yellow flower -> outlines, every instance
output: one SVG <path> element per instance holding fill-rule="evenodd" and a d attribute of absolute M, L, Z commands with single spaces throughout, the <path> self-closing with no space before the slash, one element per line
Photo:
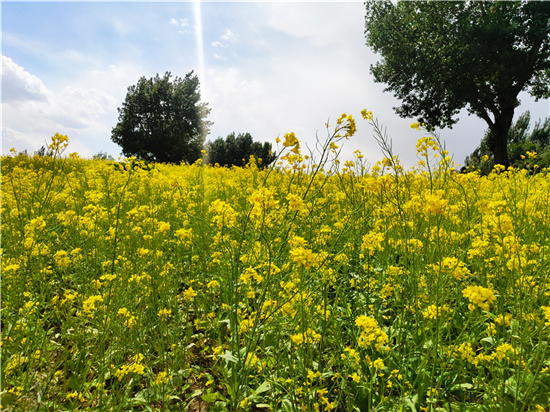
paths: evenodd
<path fill-rule="evenodd" d="M 163 308 L 158 312 L 158 316 L 162 319 L 160 320 L 167 320 L 171 317 L 172 313 L 172 310 L 169 310 L 165 308 Z"/>
<path fill-rule="evenodd" d="M 308 371 L 307 375 L 308 379 L 312 381 L 321 376 L 321 373 L 319 371 L 315 372 L 314 372 L 310 369 L 308 369 Z"/>
<path fill-rule="evenodd" d="M 164 383 L 168 380 L 172 378 L 171 374 L 170 376 L 166 371 L 162 371 L 158 373 L 156 378 L 155 380 L 155 384 L 158 386 L 162 385 Z"/>
<path fill-rule="evenodd" d="M 443 213 L 449 201 L 447 199 L 443 199 L 439 193 L 433 194 L 427 193 L 425 196 L 425 201 L 424 210 L 428 213 L 439 214 Z"/>
<path fill-rule="evenodd" d="M 439 306 L 435 305 L 431 305 L 423 312 L 423 316 L 426 318 L 432 319 L 434 320 L 441 316 L 443 313 L 448 312 L 452 312 L 452 308 L 451 310 L 447 305 Z"/>
<path fill-rule="evenodd" d="M 361 112 L 362 117 L 366 120 L 368 121 L 372 121 L 373 119 L 373 113 L 370 111 L 365 110 L 367 109 L 363 109 Z"/>
<path fill-rule="evenodd" d="M 369 232 L 368 234 L 364 235 L 362 239 L 363 241 L 361 246 L 361 250 L 368 252 L 368 256 L 373 256 L 375 251 L 378 250 L 382 251 L 385 249 L 382 245 L 384 238 L 384 234 L 377 232 Z"/>
<path fill-rule="evenodd" d="M 220 230 L 223 226 L 230 227 L 234 227 L 236 223 L 237 219 L 237 214 L 235 210 L 227 203 L 221 200 L 217 199 L 213 201 L 210 207 L 210 212 L 214 215 L 212 219 L 216 225 Z"/>
<path fill-rule="evenodd" d="M 220 285 L 218 281 L 214 280 L 211 281 L 206 284 L 207 288 L 218 288 Z"/>
<path fill-rule="evenodd" d="M 197 293 L 192 289 L 194 288 L 190 287 L 184 291 L 183 294 L 184 299 L 192 302 L 193 301 L 195 296 L 197 296 Z"/>
<path fill-rule="evenodd" d="M 309 327 L 305 333 L 300 333 L 293 335 L 291 335 L 291 339 L 295 344 L 300 345 L 304 343 L 309 344 L 319 342 L 321 338 L 321 335 L 314 330 L 310 328 Z"/>
<path fill-rule="evenodd" d="M 300 265 L 302 265 L 306 268 L 312 267 L 316 267 L 320 262 L 321 255 L 313 252 L 312 250 L 301 247 L 296 247 L 298 248 L 291 249 L 290 252 L 291 257 L 294 262 Z"/>
<path fill-rule="evenodd" d="M 375 368 L 379 370 L 383 370 L 385 366 L 383 360 L 379 358 L 380 359 L 376 359 L 372 364 Z"/>
<path fill-rule="evenodd" d="M 469 309 L 472 311 L 474 310 L 476 305 L 486 311 L 490 311 L 490 304 L 496 300 L 495 292 L 493 290 L 479 286 L 469 286 L 462 291 L 464 297 L 467 297 L 470 301 Z"/>
<path fill-rule="evenodd" d="M 384 331 L 382 331 L 378 325 L 378 322 L 374 318 L 363 315 L 356 318 L 355 322 L 358 327 L 362 328 L 358 343 L 360 346 L 367 347 L 374 343 L 376 349 L 379 350 L 389 341 L 388 336 Z"/>
<path fill-rule="evenodd" d="M 423 130 L 421 129 L 424 125 L 424 123 L 420 124 L 420 122 L 415 122 L 411 124 L 410 127 L 415 130 L 419 131 Z"/>
<path fill-rule="evenodd" d="M 289 203 L 289 207 L 291 210 L 300 212 L 304 210 L 305 209 L 305 205 L 301 197 L 297 195 L 290 193 L 289 193 L 286 198 L 287 199 Z"/>
<path fill-rule="evenodd" d="M 56 252 L 53 257 L 58 267 L 66 268 L 70 265 L 71 261 L 69 257 L 67 252 L 63 250 Z"/>
<path fill-rule="evenodd" d="M 141 363 L 144 358 L 143 354 L 139 353 L 133 357 L 133 363 L 129 365 L 122 365 L 115 373 L 115 377 L 120 381 L 128 374 L 134 373 L 142 375 L 145 371 L 145 367 Z"/>
<path fill-rule="evenodd" d="M 93 317 L 93 312 L 97 309 L 95 305 L 99 303 L 103 302 L 103 297 L 100 295 L 93 295 L 86 299 L 83 303 L 83 312 L 89 317 Z"/>

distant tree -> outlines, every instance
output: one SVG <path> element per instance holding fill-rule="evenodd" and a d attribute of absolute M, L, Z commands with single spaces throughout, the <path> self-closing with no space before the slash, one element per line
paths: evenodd
<path fill-rule="evenodd" d="M 123 107 L 118 109 L 119 115 L 119 122 L 112 130 L 111 140 L 120 145 L 125 156 L 134 156 L 139 159 L 167 163 L 194 162 L 200 158 L 205 138 L 208 133 L 211 122 L 205 120 L 210 111 L 207 107 L 207 103 L 200 103 L 199 80 L 192 71 L 183 78 L 176 77 L 170 82 L 171 75 L 169 71 L 161 78 L 157 75 L 152 79 L 141 78 L 136 85 L 129 87 Z"/>
<path fill-rule="evenodd" d="M 543 122 L 539 119 L 535 124 L 533 131 L 529 134 L 531 118 L 529 110 L 519 117 L 515 124 L 512 125 L 508 133 L 508 144 L 507 151 L 511 166 L 518 168 L 522 168 L 528 163 L 538 165 L 540 169 L 550 166 L 550 117 L 547 117 Z M 474 169 L 484 174 L 490 173 L 496 163 L 492 153 L 489 148 L 490 129 L 486 133 L 479 146 L 470 155 L 466 157 L 465 166 L 470 170 Z M 526 152 L 537 153 L 537 159 L 530 159 Z"/>
<path fill-rule="evenodd" d="M 109 154 L 105 152 L 101 151 L 99 151 L 99 152 L 93 155 L 93 160 L 114 160 L 114 158 Z"/>
<path fill-rule="evenodd" d="M 34 153 L 35 156 L 44 157 L 52 157 L 53 155 L 53 151 L 46 146 L 43 145 L 36 151 Z M 25 155 L 27 151 L 25 149 Z"/>
<path fill-rule="evenodd" d="M 262 159 L 258 164 L 262 167 L 266 167 L 274 161 L 276 157 L 271 150 L 272 148 L 271 143 L 265 142 L 266 143 L 254 142 L 252 137 L 249 132 L 244 134 L 239 133 L 236 137 L 234 131 L 224 139 L 221 137 L 212 142 L 208 142 L 206 150 L 208 155 L 207 160 L 209 164 L 218 164 L 222 166 L 243 166 L 247 164 L 252 154 L 257 160 Z"/>
<path fill-rule="evenodd" d="M 451 126 L 459 120 L 453 118 L 463 107 L 487 122 L 490 133 L 487 137 L 487 146 L 497 163 L 509 167 L 507 141 L 508 131 L 512 123 L 515 108 L 519 105 L 518 94 L 525 89 L 537 99 L 550 97 L 550 1 L 402 1 L 394 2 L 366 1 L 365 30 L 367 45 L 382 56 L 382 60 L 370 68 L 375 81 L 389 84 L 386 91 L 392 91 L 404 104 L 394 110 L 402 117 L 415 117 L 430 128 Z"/>

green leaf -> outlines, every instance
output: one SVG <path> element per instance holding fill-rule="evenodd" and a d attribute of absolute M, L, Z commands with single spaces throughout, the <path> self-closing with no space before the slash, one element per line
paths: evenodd
<path fill-rule="evenodd" d="M 234 363 L 238 363 L 238 360 L 235 356 L 234 357 L 230 351 L 226 351 L 223 355 L 216 355 L 219 357 L 227 360 Z"/>
<path fill-rule="evenodd" d="M 218 400 L 223 400 L 223 397 L 217 392 L 215 392 L 213 393 L 204 394 L 201 399 L 207 403 L 213 403 Z"/>
<path fill-rule="evenodd" d="M 406 406 L 408 406 L 411 410 L 413 412 L 417 412 L 416 408 L 415 403 L 417 400 L 417 394 L 415 394 L 415 396 L 411 399 L 410 397 L 406 397 L 404 400 Z"/>
<path fill-rule="evenodd" d="M 455 390 L 464 389 L 468 390 L 473 388 L 473 385 L 470 383 L 460 383 L 462 384 L 457 384 L 451 387 L 451 390 Z"/>
<path fill-rule="evenodd" d="M 84 379 L 76 375 L 72 375 L 69 380 L 69 385 L 68 383 L 69 388 L 70 388 L 79 392 L 80 392 L 84 381 L 82 380 Z"/>
<path fill-rule="evenodd" d="M 283 399 L 281 405 L 284 412 L 293 412 L 293 408 L 292 404 L 287 398 Z"/>
<path fill-rule="evenodd" d="M 257 395 L 258 395 L 267 391 L 271 390 L 271 386 L 269 382 L 265 381 L 253 392 Z"/>
<path fill-rule="evenodd" d="M 192 399 L 198 396 L 202 395 L 203 391 L 199 389 L 198 389 L 194 391 L 188 399 Z"/>
<path fill-rule="evenodd" d="M 2 408 L 5 408 L 9 406 L 13 403 L 14 398 L 13 394 L 9 393 L 10 392 L 6 392 L 1 395 L 1 404 Z"/>

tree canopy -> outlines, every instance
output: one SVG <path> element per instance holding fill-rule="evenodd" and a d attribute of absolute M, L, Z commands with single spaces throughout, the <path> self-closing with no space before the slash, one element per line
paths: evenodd
<path fill-rule="evenodd" d="M 205 120 L 210 111 L 207 107 L 207 103 L 200 102 L 199 81 L 198 77 L 191 71 L 183 78 L 176 77 L 171 81 L 171 73 L 167 72 L 161 79 L 158 74 L 153 78 L 148 79 L 144 77 L 140 78 L 137 84 L 129 87 L 123 107 L 118 109 L 119 115 L 119 122 L 112 130 L 112 141 L 120 145 L 125 156 L 133 156 L 144 160 L 168 163 L 193 162 L 200 158 L 205 138 L 208 133 L 211 122 Z"/>
<path fill-rule="evenodd" d="M 234 131 L 224 139 L 221 137 L 212 142 L 208 142 L 206 151 L 208 155 L 207 160 L 209 164 L 218 164 L 221 166 L 243 166 L 247 164 L 251 155 L 252 155 L 258 160 L 260 167 L 266 167 L 274 161 L 276 157 L 272 151 L 272 147 L 271 143 L 265 142 L 263 144 L 259 142 L 254 142 L 250 133 L 239 133 L 236 137 Z"/>
<path fill-rule="evenodd" d="M 388 83 L 387 91 L 392 91 L 402 102 L 402 106 L 393 109 L 402 117 L 413 117 L 430 128 L 451 126 L 458 121 L 455 117 L 462 108 L 486 121 L 489 131 L 487 144 L 496 162 L 508 167 L 507 141 L 508 131 L 512 123 L 515 108 L 519 105 L 518 94 L 526 90 L 537 99 L 550 97 L 550 2 L 533 1 L 513 2 L 483 1 L 450 2 L 428 1 L 408 1 L 390 2 L 368 1 L 366 5 L 365 32 L 367 45 L 382 56 L 382 60 L 370 67 L 376 82 Z"/>

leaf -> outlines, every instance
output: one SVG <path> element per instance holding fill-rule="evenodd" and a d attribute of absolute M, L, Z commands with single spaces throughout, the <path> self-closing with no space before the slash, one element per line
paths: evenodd
<path fill-rule="evenodd" d="M 9 406 L 13 403 L 15 397 L 11 393 L 7 392 L 6 392 L 1 395 L 1 404 L 2 408 L 5 408 Z"/>
<path fill-rule="evenodd" d="M 84 381 L 82 380 L 84 379 L 76 375 L 72 375 L 69 380 L 69 385 L 68 383 L 69 388 L 70 388 L 79 392 L 80 392 Z"/>
<path fill-rule="evenodd" d="M 267 404 L 260 403 L 255 405 L 256 408 L 266 408 L 271 409 L 271 406 Z"/>
<path fill-rule="evenodd" d="M 413 412 L 417 412 L 417 410 L 415 404 L 415 403 L 417 399 L 417 396 L 416 393 L 412 400 L 410 397 L 406 397 L 404 400 L 406 406 L 408 406 L 411 410 Z"/>
<path fill-rule="evenodd" d="M 226 360 L 234 363 L 238 363 L 238 359 L 235 356 L 234 357 L 230 351 L 226 351 L 223 355 L 216 355 L 220 358 L 226 359 Z"/>
<path fill-rule="evenodd" d="M 451 387 L 451 390 L 455 390 L 464 389 L 468 390 L 473 388 L 473 385 L 470 383 L 460 383 L 462 384 L 457 384 Z"/>
<path fill-rule="evenodd" d="M 134 406 L 145 405 L 147 404 L 147 400 L 145 399 L 145 395 L 143 391 L 136 394 L 136 396 L 132 399 L 131 400 L 131 404 Z"/>
<path fill-rule="evenodd" d="M 192 399 L 198 396 L 202 395 L 203 391 L 199 389 L 198 389 L 194 391 L 188 399 Z"/>
<path fill-rule="evenodd" d="M 281 405 L 284 412 L 293 412 L 293 409 L 292 404 L 287 398 L 283 399 Z"/>
<path fill-rule="evenodd" d="M 223 397 L 217 392 L 213 392 L 215 393 L 211 393 L 205 394 L 202 396 L 202 400 L 207 403 L 214 403 L 215 401 L 223 399 Z"/>
<path fill-rule="evenodd" d="M 271 386 L 269 382 L 265 381 L 254 391 L 256 395 L 258 395 L 267 391 L 271 390 Z"/>

